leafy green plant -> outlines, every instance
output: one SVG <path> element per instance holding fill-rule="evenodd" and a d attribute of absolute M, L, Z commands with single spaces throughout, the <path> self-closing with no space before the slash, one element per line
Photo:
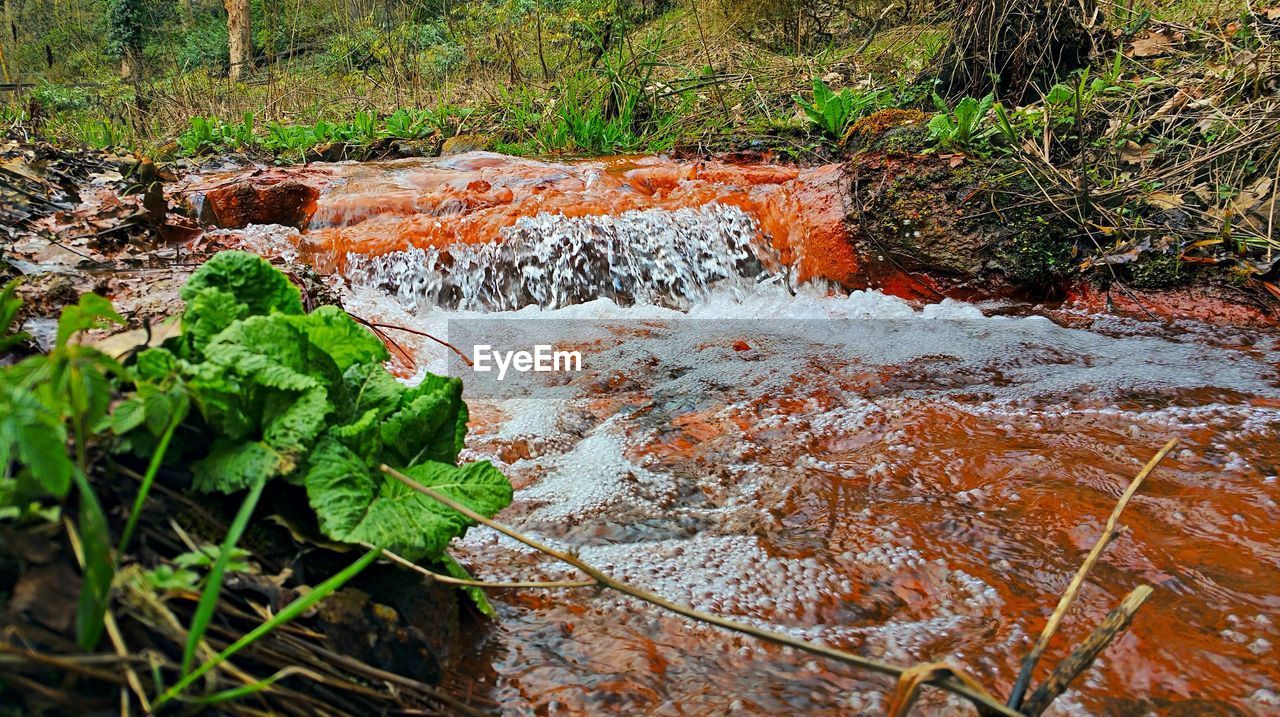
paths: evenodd
<path fill-rule="evenodd" d="M 189 119 L 189 127 L 177 136 L 176 140 L 181 154 L 192 156 L 230 149 L 242 150 L 251 148 L 259 142 L 255 134 L 255 123 L 252 112 L 245 112 L 241 123 L 228 123 L 219 119 L 196 116 Z"/>
<path fill-rule="evenodd" d="M 9 507 L 24 507 L 44 497 L 63 499 L 75 484 L 79 498 L 78 531 L 82 546 L 83 578 L 76 618 L 77 639 L 83 649 L 93 649 L 101 635 L 111 581 L 114 571 L 105 516 L 89 482 L 90 443 L 94 440 L 94 426 L 107 418 L 114 382 L 127 373 L 119 363 L 95 348 L 71 341 L 80 332 L 123 321 L 104 297 L 86 293 L 77 304 L 65 307 L 58 322 L 54 347 L 48 354 L 36 354 L 0 371 L 0 493 Z M 68 454 L 69 441 L 75 458 Z"/>
<path fill-rule="evenodd" d="M 511 501 L 510 483 L 487 462 L 456 465 L 468 421 L 459 380 L 430 375 L 412 389 L 395 380 L 381 365 L 390 356 L 380 340 L 337 307 L 323 307 L 304 315 L 298 290 L 278 271 L 255 255 L 223 251 L 198 270 L 184 288 L 183 336 L 171 346 L 145 351 L 137 362 L 172 366 L 188 386 L 205 430 L 214 437 L 207 453 L 192 464 L 197 490 L 238 493 L 262 479 L 280 478 L 304 486 L 323 532 L 335 541 L 384 545 L 410 559 L 439 559 L 449 540 L 464 532 L 469 522 L 385 478 L 377 467 L 388 463 L 490 515 Z"/>
<path fill-rule="evenodd" d="M 833 92 L 819 77 L 813 80 L 813 97 L 811 102 L 798 94 L 794 96 L 794 100 L 803 110 L 811 123 L 817 125 L 830 136 L 841 137 L 848 126 L 854 121 L 891 104 L 891 93 L 881 90 L 860 92 L 850 88 L 844 88 L 839 93 Z"/>
<path fill-rule="evenodd" d="M 15 278 L 7 283 L 0 291 L 0 355 L 29 340 L 30 336 L 25 332 L 15 330 L 17 316 L 21 306 L 21 301 L 16 295 L 17 289 L 21 282 L 21 278 Z"/>
<path fill-rule="evenodd" d="M 71 127 L 71 133 L 77 141 L 82 142 L 95 149 L 105 150 L 127 146 L 129 142 L 127 128 L 112 120 L 92 120 L 88 121 L 80 121 Z"/>
<path fill-rule="evenodd" d="M 988 148 L 987 142 L 999 129 L 986 121 L 995 103 L 993 94 L 989 94 L 980 99 L 966 97 L 960 100 L 954 108 L 950 108 L 944 100 L 935 93 L 932 98 L 939 112 L 926 124 L 930 139 L 937 146 L 948 149 L 954 149 L 979 153 Z"/>
<path fill-rule="evenodd" d="M 63 500 L 75 485 L 80 515 L 72 539 L 82 557 L 83 579 L 76 624 L 81 647 L 92 650 L 102 632 L 115 567 L 107 521 L 90 484 L 92 451 L 108 448 L 150 459 L 118 549 L 126 551 L 160 463 L 171 458 L 170 442 L 178 428 L 213 440 L 176 441 L 178 465 L 191 466 L 196 490 L 247 494 L 218 551 L 147 577 L 153 585 L 188 586 L 186 570 L 212 559 L 209 575 L 190 631 L 183 662 L 186 678 L 212 667 L 194 668 L 195 650 L 212 618 L 224 575 L 237 564 L 237 547 L 267 482 L 277 478 L 302 487 L 324 533 L 335 541 L 392 550 L 409 559 L 441 562 L 449 572 L 457 569 L 443 551 L 472 524 L 468 519 L 386 477 L 378 468 L 387 463 L 488 516 L 511 502 L 511 485 L 489 462 L 457 464 L 468 420 L 459 380 L 430 375 L 413 388 L 396 381 L 382 365 L 390 356 L 380 340 L 336 306 L 304 313 L 299 292 L 283 274 L 255 255 L 224 251 L 195 272 L 180 294 L 186 303 L 181 335 L 122 364 L 93 347 L 73 340 L 79 332 L 123 322 L 106 299 L 89 293 L 62 312 L 53 349 L 0 370 L 0 516 L 33 517 L 32 504 L 44 499 Z M 0 318 L 9 326 L 16 309 L 10 285 L 0 297 Z M 319 588 L 306 599 L 320 599 Z"/>
<path fill-rule="evenodd" d="M 92 99 L 89 93 L 79 87 L 42 82 L 33 89 L 31 95 L 33 100 L 43 107 L 47 112 L 73 112 L 88 109 L 91 105 Z"/>

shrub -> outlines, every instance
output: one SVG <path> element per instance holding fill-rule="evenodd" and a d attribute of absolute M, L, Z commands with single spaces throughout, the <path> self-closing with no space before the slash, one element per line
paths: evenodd
<path fill-rule="evenodd" d="M 32 98 L 42 107 L 48 111 L 55 112 L 68 112 L 84 110 L 90 106 L 91 100 L 89 93 L 80 88 L 49 83 L 42 83 L 32 90 Z"/>
<path fill-rule="evenodd" d="M 177 51 L 177 59 L 179 66 L 184 72 L 197 68 L 210 68 L 224 74 L 229 67 L 228 37 L 225 17 L 217 14 L 207 14 L 199 17 L 193 27 L 181 34 Z"/>

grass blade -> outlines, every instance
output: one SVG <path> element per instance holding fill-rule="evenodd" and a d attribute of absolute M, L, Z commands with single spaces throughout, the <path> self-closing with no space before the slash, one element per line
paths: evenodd
<path fill-rule="evenodd" d="M 183 417 L 180 412 L 175 412 L 160 439 L 153 453 L 121 537 L 117 552 L 123 555 L 128 546 L 136 527 L 146 499 L 151 489 L 170 442 Z"/>
<path fill-rule="evenodd" d="M 309 592 L 296 599 L 271 618 L 186 675 L 159 697 L 155 704 L 156 711 L 165 703 L 178 697 L 193 683 L 243 649 L 277 628 L 295 618 L 326 597 L 339 589 L 358 574 L 381 554 L 383 548 L 379 546 L 368 551 L 359 559 Z"/>
<path fill-rule="evenodd" d="M 104 630 L 104 616 L 108 605 L 114 570 L 110 548 L 110 541 L 105 516 L 101 506 L 87 479 L 81 471 L 77 469 L 72 472 L 79 494 L 79 515 L 78 519 L 83 563 L 83 577 L 75 621 L 77 642 L 84 651 L 94 651 Z"/>
<path fill-rule="evenodd" d="M 244 532 L 258 502 L 266 482 L 266 477 L 262 476 L 254 483 L 230 526 L 222 544 L 217 558 L 208 577 L 208 582 L 201 596 L 193 618 L 184 652 L 181 671 L 184 676 L 190 673 L 197 647 L 201 642 L 215 611 L 226 568 L 234 549 Z"/>

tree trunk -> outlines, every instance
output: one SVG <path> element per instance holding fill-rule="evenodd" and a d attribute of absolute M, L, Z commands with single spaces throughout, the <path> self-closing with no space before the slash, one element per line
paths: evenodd
<path fill-rule="evenodd" d="M 253 67 L 252 33 L 249 0 L 224 0 L 228 16 L 228 24 L 230 69 L 229 73 L 232 80 L 239 80 L 245 72 Z"/>
<path fill-rule="evenodd" d="M 16 44 L 13 40 L 13 29 L 15 25 L 16 10 L 13 5 L 13 0 L 3 0 L 3 28 L 0 28 L 0 72 L 5 82 L 12 82 L 12 74 L 18 74 Z M 9 65 L 11 60 L 15 63 L 14 72 L 11 74 Z"/>

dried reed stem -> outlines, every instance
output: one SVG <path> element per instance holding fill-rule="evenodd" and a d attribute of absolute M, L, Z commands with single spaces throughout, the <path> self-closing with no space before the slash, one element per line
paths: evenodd
<path fill-rule="evenodd" d="M 1178 439 L 1174 438 L 1168 441 L 1148 462 L 1137 476 L 1133 479 L 1113 510 L 1102 533 L 1066 590 L 1062 595 L 1057 606 L 1032 649 L 1025 659 L 1007 704 L 1014 709 L 1019 709 L 1035 667 L 1061 623 L 1063 618 L 1078 594 L 1087 576 L 1103 550 L 1111 540 L 1117 528 L 1119 517 L 1144 480 L 1167 454 L 1176 446 Z"/>
<path fill-rule="evenodd" d="M 574 567 L 593 578 L 597 584 L 691 619 L 827 658 L 875 672 L 899 678 L 910 669 L 798 639 L 778 632 L 759 628 L 680 605 L 647 590 L 616 580 L 573 555 L 546 545 L 511 528 L 493 521 L 463 505 L 421 484 L 410 477 L 384 464 L 381 470 L 410 488 L 439 502 L 468 517 L 526 545 Z M 970 700 L 980 712 L 1005 715 L 1009 717 L 1021 717 L 1019 713 L 994 699 L 989 694 L 973 689 L 957 679 L 937 677 L 927 683 Z"/>
<path fill-rule="evenodd" d="M 1082 673 L 1091 666 L 1095 659 L 1110 643 L 1115 637 L 1126 629 L 1135 614 L 1152 592 L 1151 586 L 1142 585 L 1130 592 L 1118 606 L 1112 610 L 1098 627 L 1065 659 L 1057 666 L 1046 680 L 1042 682 L 1027 700 L 1021 711 L 1030 717 L 1037 717 Z"/>

